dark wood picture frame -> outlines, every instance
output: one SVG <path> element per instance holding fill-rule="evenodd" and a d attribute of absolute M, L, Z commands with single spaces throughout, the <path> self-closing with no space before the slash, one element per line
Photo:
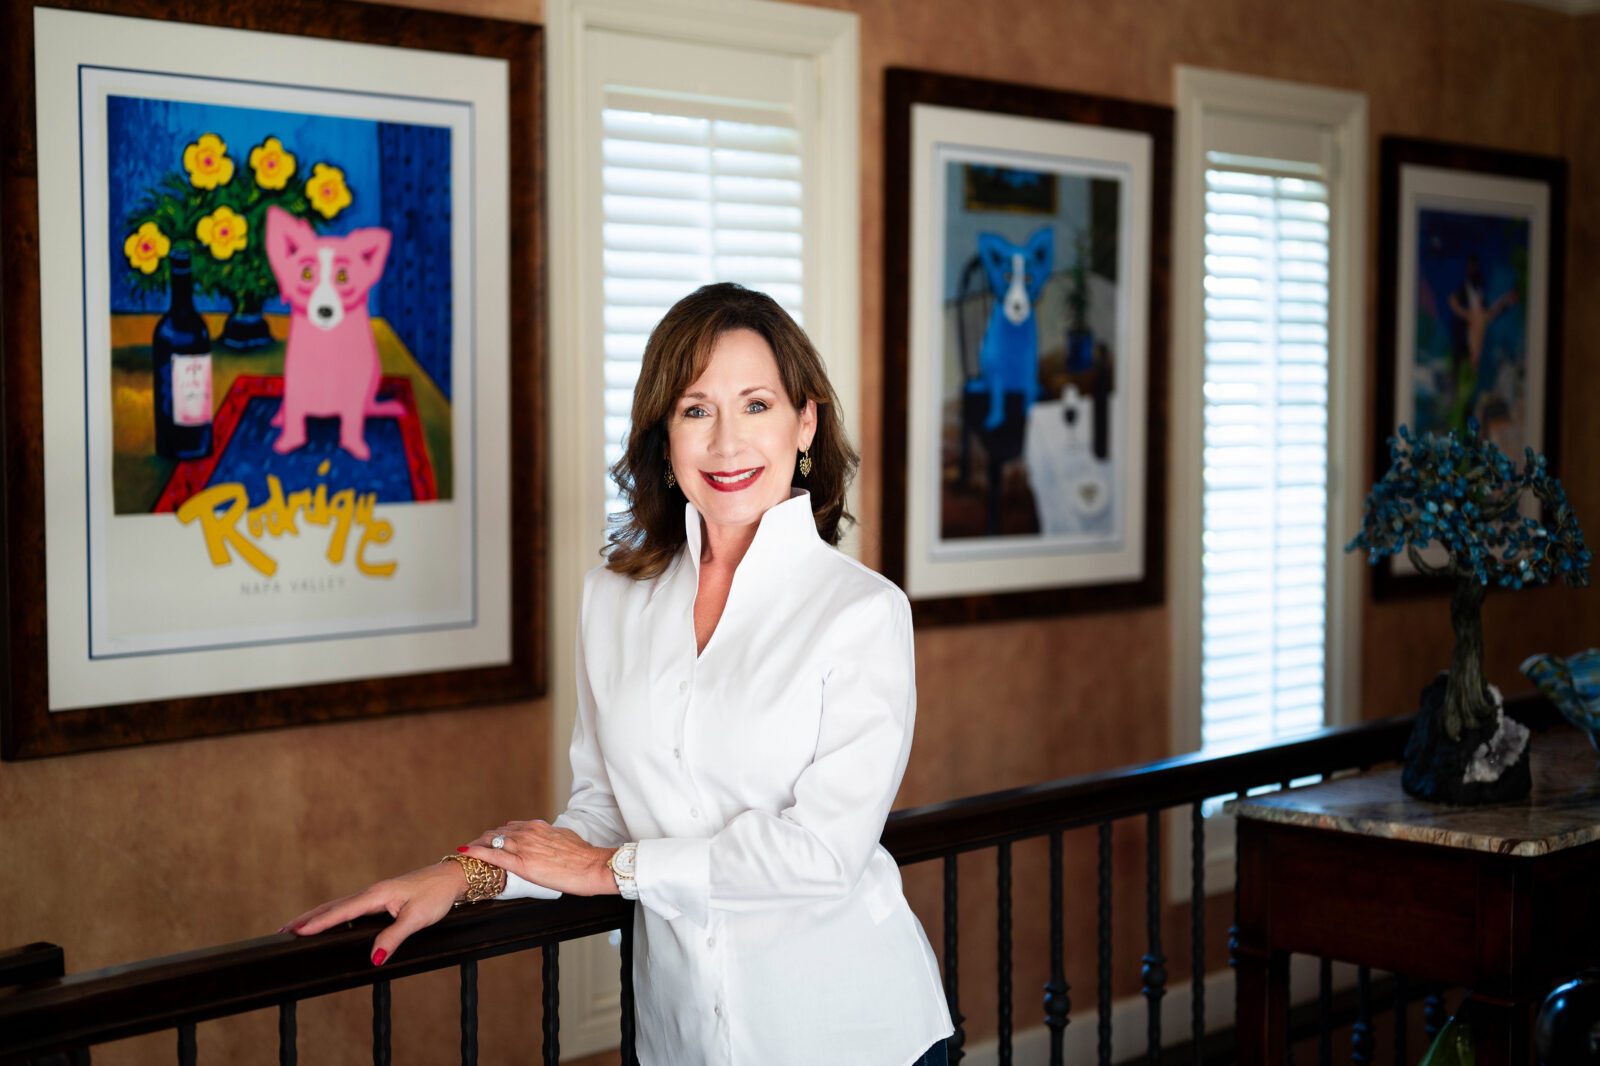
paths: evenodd
<path fill-rule="evenodd" d="M 4 169 L 0 176 L 0 249 L 3 253 L 3 392 L 4 506 L 0 583 L 5 592 L 0 655 L 0 757 L 22 759 L 210 735 L 537 697 L 545 691 L 545 476 L 543 468 L 545 263 L 542 27 L 365 3 L 316 4 L 302 0 L 239 0 L 224 5 L 190 0 L 5 0 L 0 19 L 7 71 L 3 117 Z M 507 62 L 509 139 L 503 154 L 509 175 L 509 426 L 507 463 L 511 529 L 509 662 L 501 665 L 58 711 L 48 710 L 42 373 L 34 12 L 36 6 L 501 59 Z"/>
<path fill-rule="evenodd" d="M 908 403 L 911 294 L 912 108 L 924 104 L 1140 132 L 1151 137 L 1151 181 L 1147 355 L 1144 491 L 1145 498 L 1142 576 L 1132 581 L 912 599 L 913 620 L 919 625 L 947 625 L 1140 607 L 1161 603 L 1165 592 L 1166 477 L 1171 215 L 1174 115 L 1170 108 L 1111 98 L 906 69 L 886 71 L 884 324 L 885 363 L 883 392 L 882 567 L 887 576 L 904 586 L 907 571 Z"/>
<path fill-rule="evenodd" d="M 1560 392 L 1566 226 L 1567 165 L 1566 160 L 1414 138 L 1385 136 L 1380 145 L 1376 399 L 1372 443 L 1372 483 L 1380 480 L 1390 467 L 1388 441 L 1398 429 L 1396 384 L 1399 343 L 1401 283 L 1415 285 L 1415 277 L 1402 280 L 1402 175 L 1406 167 L 1423 167 L 1472 175 L 1492 175 L 1544 183 L 1549 189 L 1548 261 L 1546 266 L 1544 371 L 1542 444 L 1534 449 L 1545 454 L 1553 470 L 1559 471 Z M 1450 595 L 1450 583 L 1412 573 L 1396 573 L 1391 559 L 1370 568 L 1374 600 Z M 1509 457 L 1520 465 L 1521 454 Z"/>

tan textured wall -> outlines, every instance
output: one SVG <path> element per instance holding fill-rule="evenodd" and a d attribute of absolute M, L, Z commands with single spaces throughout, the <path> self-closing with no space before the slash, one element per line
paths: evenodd
<path fill-rule="evenodd" d="M 467 831 L 541 804 L 550 714 L 543 702 L 0 765 L 1 945 L 50 938 L 67 946 L 69 967 L 81 969 L 268 933 L 306 904 L 434 856 Z M 1011 0 L 835 0 L 862 17 L 862 247 L 863 515 L 868 561 L 876 558 L 880 438 L 883 69 L 907 66 L 1171 104 L 1174 64 L 1185 63 L 1365 91 L 1371 104 L 1371 206 L 1376 213 L 1377 136 L 1389 132 L 1570 157 L 1571 171 L 1561 460 L 1574 506 L 1600 536 L 1600 429 L 1586 410 L 1600 393 L 1593 358 L 1600 315 L 1591 280 L 1600 273 L 1600 140 L 1586 124 L 1600 109 L 1600 18 L 1573 18 L 1501 0 L 1291 0 L 1056 0 L 1046 3 Z M 919 636 L 920 731 L 899 804 L 913 805 L 1158 757 L 1168 753 L 1169 616 L 1160 609 L 925 632 Z M 1442 602 L 1368 605 L 1363 613 L 1363 696 L 1369 717 L 1409 710 L 1428 672 L 1447 659 L 1450 637 Z M 1486 620 L 1490 677 L 1517 689 L 1516 663 L 1533 649 L 1572 649 L 1596 642 L 1600 611 L 1595 594 L 1545 590 L 1490 598 Z M 993 861 L 983 853 L 963 860 L 963 1005 L 972 1039 L 993 1031 Z M 483 1049 L 494 1061 L 534 1061 L 538 1030 L 527 1021 L 539 994 L 536 963 L 511 959 L 485 965 Z M 396 985 L 397 1033 L 415 1062 L 450 1061 L 455 995 L 447 979 Z M 368 1038 L 365 994 L 350 993 L 301 1008 L 302 1056 L 318 1063 L 362 1062 Z M 1069 950 L 1077 1025 L 1092 1019 L 1092 832 L 1069 839 Z M 1142 942 L 1142 827 L 1124 824 L 1116 832 L 1118 987 L 1135 987 Z M 1017 1026 L 1037 1024 L 1045 915 L 1031 886 L 1017 892 Z M 268 1061 L 271 1016 L 202 1026 L 201 1049 L 206 1061 Z M 539 0 L 414 0 L 417 5 L 537 22 Z M 938 871 L 928 866 L 907 872 L 908 893 L 939 943 Z M 170 1033 L 97 1051 L 96 1062 L 170 1062 Z M 1183 911 L 1172 910 L 1165 936 L 1174 981 L 1186 975 Z M 1017 884 L 1037 886 L 1045 871 L 1038 843 L 1017 849 Z M 1209 952 L 1219 954 L 1226 906 L 1211 907 Z"/>
<path fill-rule="evenodd" d="M 1600 438 L 1587 410 L 1600 391 L 1592 360 L 1597 314 L 1590 292 L 1600 258 L 1596 195 L 1600 190 L 1600 141 L 1581 124 L 1600 101 L 1600 80 L 1587 60 L 1600 37 L 1600 18 L 1576 19 L 1501 0 L 1317 3 L 1268 0 L 971 5 L 957 0 L 906 2 L 860 3 L 863 71 L 863 357 L 867 522 L 875 517 L 880 448 L 883 68 L 905 66 L 1172 104 L 1173 66 L 1183 64 L 1282 78 L 1365 92 L 1370 105 L 1369 254 L 1376 256 L 1378 137 L 1391 133 L 1571 157 L 1572 174 L 1562 421 L 1562 462 L 1571 498 L 1593 533 L 1600 529 Z M 1165 609 L 925 633 L 919 638 L 920 735 L 900 801 L 909 805 L 1168 755 L 1170 619 Z M 1362 713 L 1377 718 L 1414 709 L 1416 691 L 1448 660 L 1451 638 L 1444 601 L 1432 600 L 1364 606 Z M 1486 668 L 1509 691 L 1526 687 L 1515 666 L 1533 650 L 1582 648 L 1600 638 L 1600 599 L 1587 590 L 1547 589 L 1490 598 L 1486 613 Z M 995 934 L 992 852 L 962 859 L 961 998 L 971 1040 L 993 1033 Z M 1040 989 L 1047 977 L 1044 849 L 1036 842 L 1016 850 L 1015 1023 L 1020 1027 L 1041 1022 Z M 1093 838 L 1087 831 L 1068 838 L 1067 966 L 1077 1024 L 1093 1024 Z M 1144 937 L 1143 826 L 1123 822 L 1117 829 L 1114 897 L 1117 995 L 1135 992 Z M 942 932 L 938 874 L 926 868 L 907 871 L 907 890 L 936 944 Z M 1168 909 L 1163 936 L 1171 981 L 1188 977 L 1187 907 Z M 1227 901 L 1208 907 L 1207 951 L 1214 967 L 1225 955 Z M 1369 380 L 1372 376 L 1375 267 L 1366 325 Z"/>

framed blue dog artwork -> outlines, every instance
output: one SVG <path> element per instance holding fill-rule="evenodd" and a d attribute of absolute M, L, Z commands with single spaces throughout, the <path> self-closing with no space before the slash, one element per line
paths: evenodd
<path fill-rule="evenodd" d="M 1378 408 L 1374 446 L 1375 478 L 1389 466 L 1387 439 L 1403 424 L 1416 434 L 1463 432 L 1472 424 L 1504 454 L 1519 462 L 1528 447 L 1558 465 L 1561 302 L 1551 296 L 1562 292 L 1566 172 L 1564 160 L 1388 136 L 1381 148 Z M 1408 559 L 1398 556 L 1373 569 L 1375 596 L 1438 593 L 1436 583 L 1419 577 Z"/>
<path fill-rule="evenodd" d="M 87 11 L 11 2 L 6 32 L 32 42 L 37 80 L 12 72 L 27 128 L 7 130 L 9 143 L 36 145 L 37 192 L 6 177 L 8 275 L 37 243 L 36 283 L 6 293 L 7 422 L 35 430 L 42 455 L 6 446 L 12 508 L 7 527 L 9 667 L 3 750 L 7 758 L 532 695 L 542 686 L 539 473 L 530 456 L 539 427 L 538 28 L 398 9 L 329 7 L 290 0 L 217 6 L 202 23 L 172 21 L 156 0 L 128 0 Z"/>
<path fill-rule="evenodd" d="M 1162 595 L 1160 465 L 1164 436 L 1160 415 L 1164 370 L 1171 113 L 1145 105 L 912 71 L 889 72 L 886 202 L 891 205 L 886 286 L 884 569 L 905 588 L 921 621 L 963 621 L 1158 601 Z"/>

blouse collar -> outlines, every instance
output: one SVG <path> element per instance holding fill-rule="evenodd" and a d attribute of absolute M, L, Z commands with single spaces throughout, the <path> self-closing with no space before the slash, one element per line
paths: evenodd
<path fill-rule="evenodd" d="M 780 562 L 793 553 L 821 540 L 816 527 L 809 491 L 792 487 L 789 499 L 773 506 L 762 514 L 755 537 L 740 564 L 740 569 L 751 563 L 764 568 L 769 560 Z M 701 517 L 692 503 L 686 502 L 685 511 L 686 552 L 697 576 L 703 546 Z"/>

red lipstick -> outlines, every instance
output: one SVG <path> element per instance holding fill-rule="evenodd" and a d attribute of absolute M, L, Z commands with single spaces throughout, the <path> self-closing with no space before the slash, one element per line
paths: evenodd
<path fill-rule="evenodd" d="M 710 487 L 721 492 L 736 492 L 741 491 L 755 484 L 759 479 L 764 467 L 730 471 L 700 472 L 703 478 Z M 734 481 L 716 479 L 725 479 L 739 479 Z"/>

